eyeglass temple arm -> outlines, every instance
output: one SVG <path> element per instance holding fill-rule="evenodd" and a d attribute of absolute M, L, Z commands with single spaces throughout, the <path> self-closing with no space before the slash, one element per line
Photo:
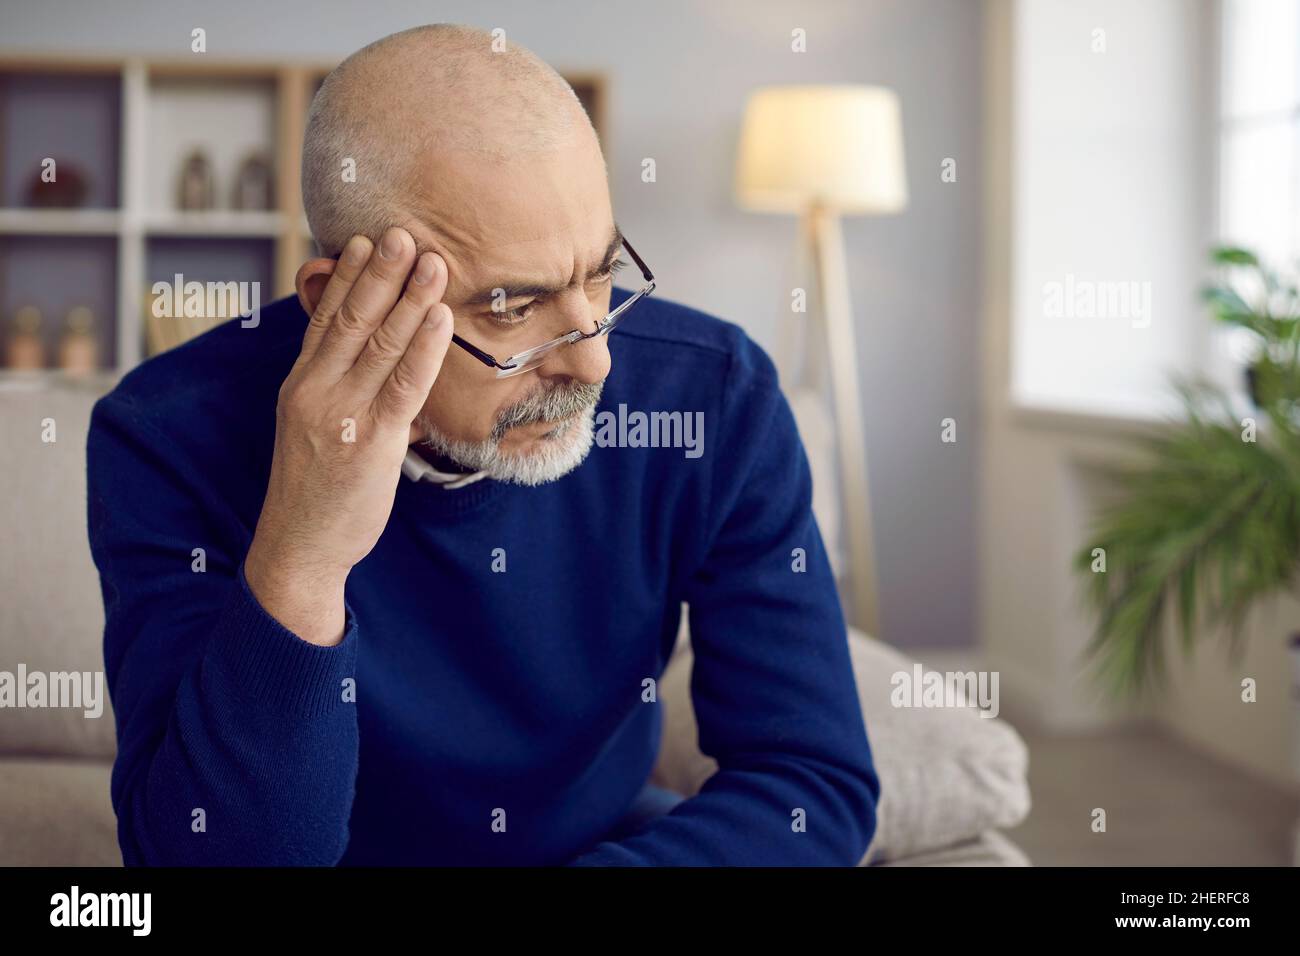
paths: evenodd
<path fill-rule="evenodd" d="M 472 345 L 457 334 L 453 333 L 452 337 L 452 341 L 468 352 L 480 361 L 489 366 L 501 370 L 506 370 L 516 367 L 512 365 L 502 365 L 497 362 L 493 356 Z"/>
<path fill-rule="evenodd" d="M 654 276 L 639 255 L 624 236 L 623 244 L 641 271 L 646 281 L 650 282 L 654 282 Z"/>

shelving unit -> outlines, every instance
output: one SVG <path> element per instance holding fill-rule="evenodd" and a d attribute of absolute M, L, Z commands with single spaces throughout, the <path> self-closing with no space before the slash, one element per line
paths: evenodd
<path fill-rule="evenodd" d="M 46 353 L 53 361 L 64 315 L 74 306 L 90 305 L 96 318 L 102 380 L 123 374 L 146 357 L 145 315 L 151 284 L 181 271 L 189 280 L 260 281 L 262 304 L 291 293 L 297 268 L 312 254 L 312 241 L 301 204 L 299 160 L 309 102 L 333 63 L 220 62 L 198 55 L 184 60 L 120 59 L 0 58 L 0 347 L 11 333 L 15 310 L 29 304 L 41 309 Z M 76 208 L 33 208 L 25 192 L 46 157 L 55 157 L 61 172 L 74 165 L 88 184 L 84 203 Z M 238 164 L 254 151 L 263 153 L 272 164 L 274 208 L 264 211 L 229 208 Z M 199 212 L 180 211 L 175 203 L 182 160 L 194 147 L 204 150 L 213 173 L 216 209 Z M 597 74 L 567 75 L 600 133 L 604 128 L 604 84 Z M 32 387 L 33 382 L 66 378 L 59 370 L 24 373 L 0 368 L 0 387 Z"/>

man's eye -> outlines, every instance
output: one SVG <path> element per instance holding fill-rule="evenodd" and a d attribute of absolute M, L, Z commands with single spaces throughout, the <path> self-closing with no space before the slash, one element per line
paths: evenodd
<path fill-rule="evenodd" d="M 603 285 L 611 281 L 616 273 L 627 265 L 621 260 L 617 260 L 603 271 L 592 278 L 592 283 Z"/>
<path fill-rule="evenodd" d="M 531 313 L 536 303 L 532 302 L 509 310 L 493 311 L 488 314 L 493 321 L 502 326 L 511 326 L 519 324 L 527 320 Z"/>

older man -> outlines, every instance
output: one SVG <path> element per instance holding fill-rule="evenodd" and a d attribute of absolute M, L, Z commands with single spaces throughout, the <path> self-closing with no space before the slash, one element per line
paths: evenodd
<path fill-rule="evenodd" d="M 652 272 L 614 223 L 601 148 L 571 88 L 535 55 L 471 29 L 440 24 L 399 33 L 360 50 L 331 73 L 314 102 L 303 149 L 304 201 L 322 255 L 300 267 L 296 295 L 264 308 L 259 324 L 231 322 L 138 368 L 95 407 L 89 444 L 89 528 L 107 611 L 105 654 L 120 743 L 111 790 L 127 864 L 459 864 L 854 865 L 872 837 L 879 788 L 849 666 L 845 626 L 811 507 L 809 468 L 770 361 L 737 327 L 650 295 Z M 655 686 L 674 642 L 682 602 L 689 604 L 700 747 L 720 765 L 699 794 L 683 801 L 647 786 L 662 728 Z M 620 428 L 593 441 L 602 407 L 703 423 L 694 452 Z M 630 290 L 612 287 L 625 250 L 632 260 Z"/>

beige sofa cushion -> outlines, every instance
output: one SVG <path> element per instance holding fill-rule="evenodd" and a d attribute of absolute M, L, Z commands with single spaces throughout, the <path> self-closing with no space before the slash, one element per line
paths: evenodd
<path fill-rule="evenodd" d="M 1023 820 L 1030 808 L 1026 746 L 1012 727 L 998 718 L 983 718 L 973 709 L 896 708 L 890 704 L 892 674 L 911 670 L 914 662 L 887 645 L 850 630 L 850 655 L 881 788 L 876 834 L 863 862 L 894 860 L 980 838 L 987 829 L 1012 827 Z M 716 761 L 701 753 L 689 687 L 693 659 L 685 626 L 659 687 L 659 699 L 664 702 L 664 737 L 652 779 L 656 784 L 693 796 L 717 769 Z"/>
<path fill-rule="evenodd" d="M 988 830 L 975 839 L 964 841 L 942 848 L 895 859 L 877 861 L 878 865 L 886 867 L 1030 867 L 1032 863 L 1022 850 L 1009 839 L 996 830 Z"/>
<path fill-rule="evenodd" d="M 122 860 L 116 833 L 116 821 L 110 798 L 111 763 L 96 761 L 76 761 L 61 759 L 0 759 L 0 866 L 122 866 Z"/>
<path fill-rule="evenodd" d="M 5 487 L 0 501 L 0 581 L 4 581 L 4 600 L 0 602 L 0 670 L 16 674 L 21 663 L 30 672 L 103 672 L 103 607 L 97 572 L 91 559 L 87 537 L 85 445 L 91 408 L 103 388 L 74 386 L 8 392 L 4 395 L 5 413 L 0 418 L 0 446 L 6 450 L 4 469 Z M 115 749 L 114 721 L 105 680 L 101 679 L 103 707 L 99 718 L 86 718 L 82 709 L 52 708 L 6 708 L 0 711 L 0 754 L 58 755 L 111 757 Z M 55 442 L 42 442 L 42 421 L 53 418 Z"/>

